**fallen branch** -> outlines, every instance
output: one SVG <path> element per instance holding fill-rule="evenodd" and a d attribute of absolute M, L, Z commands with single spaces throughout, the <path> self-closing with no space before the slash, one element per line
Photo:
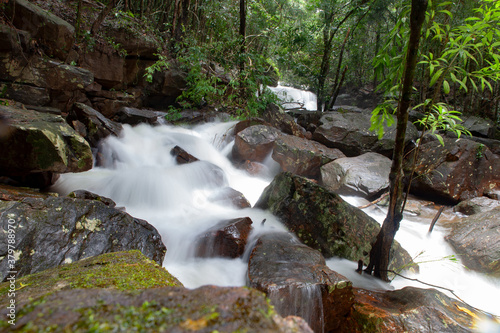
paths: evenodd
<path fill-rule="evenodd" d="M 439 218 L 441 214 L 445 207 L 443 206 L 441 206 L 433 219 L 430 225 L 430 227 L 428 233 L 430 234 L 432 231 L 434 227 L 434 226 Z"/>
<path fill-rule="evenodd" d="M 371 206 L 378 203 L 379 202 L 389 195 L 389 192 L 387 192 L 385 193 L 377 199 L 373 201 L 368 204 L 361 206 L 358 207 L 358 209 L 363 209 Z"/>

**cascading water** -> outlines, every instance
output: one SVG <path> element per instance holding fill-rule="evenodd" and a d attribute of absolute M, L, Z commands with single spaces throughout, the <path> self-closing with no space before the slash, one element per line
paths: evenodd
<path fill-rule="evenodd" d="M 63 195 L 78 189 L 85 189 L 113 199 L 120 206 L 124 206 L 130 215 L 147 220 L 158 229 L 167 248 L 164 266 L 189 289 L 208 284 L 223 286 L 245 286 L 246 264 L 245 259 L 199 258 L 194 256 L 193 243 L 197 236 L 221 221 L 247 216 L 252 218 L 254 230 L 249 241 L 250 246 L 259 235 L 268 231 L 285 230 L 284 226 L 270 213 L 253 208 L 239 209 L 211 199 L 229 186 L 241 192 L 253 205 L 278 170 L 277 164 L 270 159 L 265 163 L 268 169 L 267 176 L 250 176 L 247 172 L 235 168 L 227 157 L 231 151 L 233 143 L 229 134 L 234 122 L 225 123 L 215 122 L 190 129 L 165 125 L 153 127 L 145 124 L 134 127 L 125 125 L 121 137 L 110 137 L 103 141 L 101 152 L 102 165 L 84 173 L 62 175 L 53 188 Z M 497 279 L 467 271 L 461 265 L 442 259 L 453 253 L 443 239 L 446 228 L 437 226 L 429 237 L 427 232 L 429 220 L 406 216 L 395 238 L 414 256 L 424 250 L 425 254 L 416 259 L 420 262 L 419 279 L 455 290 L 457 294 L 472 305 L 500 316 L 500 287 Z M 370 278 L 353 274 L 357 264 L 345 260 L 329 259 L 328 264 L 334 270 L 351 278 L 355 285 L 369 289 L 400 288 L 414 283 L 397 277 L 390 286 Z M 179 166 L 169 151 L 177 145 L 202 161 Z M 375 208 L 366 211 L 380 222 L 386 214 Z M 358 198 L 347 198 L 354 206 L 358 205 Z M 266 218 L 266 224 L 259 223 Z M 415 284 L 425 289 L 425 285 Z"/>
<path fill-rule="evenodd" d="M 317 99 L 315 94 L 309 91 L 302 90 L 291 87 L 279 85 L 276 87 L 268 87 L 271 91 L 275 93 L 281 101 L 285 109 L 296 108 L 303 108 L 309 111 L 317 111 Z"/>

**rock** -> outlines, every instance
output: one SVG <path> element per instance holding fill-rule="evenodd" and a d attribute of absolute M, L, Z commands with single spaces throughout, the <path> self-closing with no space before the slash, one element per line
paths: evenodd
<path fill-rule="evenodd" d="M 164 109 L 166 105 L 171 105 L 175 103 L 176 99 L 180 96 L 187 86 L 187 80 L 186 82 L 187 73 L 183 72 L 177 65 L 171 63 L 169 69 L 160 72 L 156 72 L 153 76 L 153 82 L 146 85 L 144 93 L 148 97 L 143 100 L 144 106 L 156 109 Z"/>
<path fill-rule="evenodd" d="M 124 123 L 128 121 L 133 121 L 132 118 L 122 113 L 121 117 L 120 116 L 116 116 L 121 108 L 138 106 L 140 103 L 141 92 L 134 89 L 130 89 L 130 93 L 126 91 L 107 90 L 103 90 L 88 92 L 92 106 L 101 112 L 105 116 L 110 119 L 117 121 L 122 118 Z"/>
<path fill-rule="evenodd" d="M 223 205 L 230 205 L 236 208 L 240 208 L 241 209 L 246 208 L 250 208 L 251 206 L 250 202 L 247 199 L 242 193 L 232 188 L 228 187 L 224 187 L 215 194 L 207 199 L 211 202 L 215 202 L 222 206 Z"/>
<path fill-rule="evenodd" d="M 303 317 L 315 332 L 329 332 L 338 329 L 344 318 L 349 312 L 353 302 L 352 285 L 350 281 L 328 268 L 321 253 L 302 244 L 292 235 L 287 233 L 270 233 L 260 237 L 250 255 L 248 273 L 248 285 L 266 293 L 279 314 L 283 316 L 293 315 Z"/>
<path fill-rule="evenodd" d="M 281 318 L 268 303 L 263 293 L 252 289 L 241 287 L 226 287 L 204 286 L 193 290 L 180 287 L 165 287 L 126 291 L 114 289 L 78 289 L 62 290 L 46 295 L 26 304 L 16 304 L 18 310 L 15 329 L 28 329 L 37 332 L 53 330 L 55 326 L 59 328 L 66 327 L 76 333 L 88 332 L 96 329 L 110 331 L 126 331 L 137 330 L 143 332 L 219 332 L 308 333 L 312 332 L 303 321 L 297 318 Z M 8 309 L 4 306 L 0 311 L 3 318 L 7 315 Z"/>
<path fill-rule="evenodd" d="M 92 154 L 89 144 L 70 127 L 66 123 L 62 117 L 29 110 L 24 110 L 8 106 L 0 106 L 0 114 L 8 120 L 9 128 L 9 134 L 4 138 L 0 140 L 0 174 L 10 176 L 24 176 L 37 173 L 50 172 L 58 173 L 73 172 L 80 172 L 88 170 L 92 167 Z"/>
<path fill-rule="evenodd" d="M 474 270 L 487 273 L 500 278 L 500 241 L 500 207 L 496 207 L 488 211 L 472 215 L 464 219 L 460 222 L 452 224 L 452 228 L 449 234 L 445 238 L 452 246 L 457 254 L 468 268 Z"/>
<path fill-rule="evenodd" d="M 2 93 L 2 98 L 11 99 L 25 104 L 41 106 L 46 105 L 50 102 L 50 96 L 48 91 L 44 88 L 21 84 L 13 83 L 0 83 L 0 90 Z"/>
<path fill-rule="evenodd" d="M 73 198 L 87 200 L 98 201 L 103 203 L 107 206 L 111 208 L 115 208 L 116 207 L 116 203 L 111 199 L 85 190 L 77 190 L 68 194 L 68 198 Z"/>
<path fill-rule="evenodd" d="M 500 155 L 500 140 L 491 139 L 476 137 L 471 137 L 467 139 L 469 139 L 477 142 L 484 145 L 490 149 L 492 153 L 497 154 L 495 155 Z"/>
<path fill-rule="evenodd" d="M 19 30 L 12 27 L 4 24 L 0 24 L 0 52 L 5 53 L 11 53 L 17 56 L 23 53 L 28 53 L 30 48 L 31 34 L 28 32 L 23 30 Z"/>
<path fill-rule="evenodd" d="M 272 125 L 266 121 L 260 118 L 255 117 L 251 117 L 251 118 L 243 120 L 237 123 L 234 127 L 233 134 L 234 132 L 234 136 L 243 130 L 251 126 L 257 125 L 261 125 L 268 126 L 272 127 Z"/>
<path fill-rule="evenodd" d="M 49 196 L 45 198 L 27 198 L 21 201 L 0 201 L 0 221 L 2 229 L 7 230 L 7 225 L 14 225 L 16 232 L 15 244 L 16 268 L 18 277 L 38 272 L 56 266 L 105 253 L 135 249 L 139 250 L 147 257 L 161 265 L 163 260 L 166 250 L 156 229 L 143 220 L 137 219 L 102 202 L 93 200 L 87 200 L 65 197 L 53 197 Z M 7 255 L 7 233 L 0 233 L 0 257 Z M 3 280 L 9 270 L 7 256 L 0 260 L 1 277 Z"/>
<path fill-rule="evenodd" d="M 279 131 L 272 127 L 261 125 L 253 125 L 236 134 L 235 141 L 232 152 L 232 156 L 235 161 L 243 161 L 247 160 L 261 162 L 270 154 L 274 146 L 274 142 L 281 134 Z"/>
<path fill-rule="evenodd" d="M 65 64 L 55 60 L 42 58 L 37 56 L 25 57 L 16 57 L 11 54 L 0 54 L 0 73 L 5 81 L 10 81 L 15 83 L 53 90 L 62 91 L 70 91 L 81 90 L 93 83 L 94 77 L 93 73 L 85 69 Z"/>
<path fill-rule="evenodd" d="M 156 54 L 162 46 L 159 41 L 152 39 L 152 34 L 145 36 L 138 36 L 124 28 L 121 27 L 116 29 L 111 28 L 107 30 L 108 37 L 113 38 L 114 42 L 120 45 L 120 49 L 126 52 L 127 58 L 138 57 L 144 59 L 159 60 Z"/>
<path fill-rule="evenodd" d="M 496 171 L 500 169 L 500 158 L 492 153 L 486 146 L 470 140 L 444 138 L 444 146 L 437 141 L 428 142 L 422 145 L 416 162 L 415 173 L 411 187 L 412 192 L 418 195 L 448 202 L 456 202 L 480 196 L 488 190 L 494 188 L 496 184 L 500 184 L 500 174 Z"/>
<path fill-rule="evenodd" d="M 237 258 L 242 256 L 244 252 L 248 237 L 252 229 L 252 220 L 248 217 L 247 217 L 223 221 L 199 235 L 197 238 L 195 246 L 195 255 L 198 257 L 220 257 Z"/>
<path fill-rule="evenodd" d="M 11 6 L 6 7 L 8 16 L 12 19 L 13 25 L 18 29 L 28 31 L 37 41 L 47 55 L 56 57 L 64 61 L 74 42 L 74 27 L 64 20 L 26 0 L 15 0 L 10 2 Z"/>
<path fill-rule="evenodd" d="M 26 305 L 42 296 L 61 290 L 96 288 L 110 288 L 125 291 L 130 291 L 171 286 L 183 286 L 180 282 L 161 266 L 147 258 L 138 250 L 108 253 L 84 259 L 74 262 L 44 270 L 34 274 L 24 276 L 16 280 L 17 284 L 24 286 L 16 295 L 17 305 Z M 2 295 L 3 290 L 0 286 L 0 293 L 2 297 L 1 306 L 6 305 L 7 295 Z"/>
<path fill-rule="evenodd" d="M 413 287 L 406 287 L 399 290 L 383 292 L 377 292 L 360 289 L 354 289 L 355 301 L 351 314 L 348 319 L 347 324 L 343 325 L 339 331 L 347 333 L 354 332 L 444 332 L 454 333 L 474 331 L 475 318 L 479 315 L 474 309 L 463 303 L 453 299 L 434 289 L 421 289 Z"/>
<path fill-rule="evenodd" d="M 120 123 L 124 123 L 132 125 L 136 125 L 142 123 L 147 123 L 153 125 L 158 124 L 158 112 L 149 110 L 145 110 L 129 107 L 121 107 L 116 113 L 112 119 Z"/>
<path fill-rule="evenodd" d="M 351 112 L 326 112 L 320 120 L 320 125 L 314 132 L 313 139 L 331 148 L 338 148 L 348 157 L 358 156 L 367 152 L 376 152 L 391 158 L 394 144 L 396 130 L 395 125 L 389 128 L 385 128 L 384 135 L 380 141 L 376 132 L 370 131 L 371 123 L 370 119 L 371 115 L 367 113 Z M 417 131 L 414 125 L 408 122 L 406 141 L 407 143 L 417 139 Z"/>
<path fill-rule="evenodd" d="M 319 179 L 320 175 L 320 167 L 332 161 L 346 156 L 340 150 L 329 148 L 317 142 L 294 136 L 288 135 L 283 135 L 276 139 L 272 156 L 273 159 L 280 164 L 282 170 L 313 179 Z"/>
<path fill-rule="evenodd" d="M 99 50 L 95 50 L 79 54 L 80 56 L 79 63 L 81 67 L 94 73 L 94 80 L 107 89 L 123 89 L 122 85 L 124 80 L 124 73 L 125 59 L 116 53 L 106 53 Z"/>
<path fill-rule="evenodd" d="M 373 219 L 360 210 L 350 205 L 336 194 L 317 184 L 304 178 L 285 172 L 278 175 L 264 191 L 255 206 L 256 208 L 267 209 L 277 216 L 290 231 L 296 234 L 301 241 L 311 247 L 318 250 L 327 258 L 335 256 L 355 261 L 361 260 L 368 262 L 368 255 L 372 244 L 375 240 L 381 226 Z M 396 268 L 405 266 L 413 261 L 407 252 L 395 241 L 392 250 L 392 258 L 390 267 Z"/>
<path fill-rule="evenodd" d="M 392 162 L 388 157 L 375 153 L 366 153 L 357 157 L 347 157 L 337 159 L 321 167 L 321 174 L 322 184 L 336 193 L 344 195 L 352 195 L 361 196 L 368 199 L 371 199 L 379 195 L 389 187 L 389 175 Z"/>
<path fill-rule="evenodd" d="M 89 106 L 81 103 L 75 103 L 68 119 L 71 122 L 76 120 L 82 123 L 85 127 L 85 131 L 80 127 L 74 123 L 74 128 L 90 143 L 92 147 L 98 147 L 98 143 L 103 139 L 110 135 L 118 136 L 122 129 L 122 125 L 106 118 L 101 113 Z"/>
<path fill-rule="evenodd" d="M 496 125 L 493 121 L 475 116 L 471 116 L 464 118 L 462 124 L 466 129 L 470 131 L 472 135 L 487 138 L 489 137 L 489 134 Z"/>
<path fill-rule="evenodd" d="M 199 161 L 199 159 L 190 154 L 182 148 L 178 146 L 175 146 L 170 152 L 170 154 L 176 158 L 176 162 L 179 164 L 185 164 L 194 162 Z"/>
<path fill-rule="evenodd" d="M 271 102 L 262 113 L 262 117 L 265 121 L 269 122 L 272 126 L 280 130 L 281 132 L 299 137 L 304 138 L 306 133 L 305 129 L 298 125 L 292 117 L 284 112 L 279 106 Z"/>
<path fill-rule="evenodd" d="M 488 211 L 500 206 L 500 201 L 488 198 L 489 197 L 477 197 L 467 200 L 463 201 L 453 207 L 453 211 L 461 213 L 467 215 L 471 215 L 479 213 Z"/>

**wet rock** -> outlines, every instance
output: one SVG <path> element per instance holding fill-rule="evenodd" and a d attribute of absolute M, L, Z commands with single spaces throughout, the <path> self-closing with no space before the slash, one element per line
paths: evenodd
<path fill-rule="evenodd" d="M 338 329 L 343 319 L 349 312 L 353 302 L 352 285 L 345 277 L 332 271 L 326 266 L 325 261 L 321 253 L 302 244 L 292 235 L 287 233 L 274 233 L 261 236 L 257 242 L 250 256 L 248 274 L 248 285 L 266 293 L 277 311 L 282 316 L 293 315 L 303 317 L 316 332 L 328 332 Z"/>
<path fill-rule="evenodd" d="M 38 43 L 47 55 L 56 57 L 64 61 L 74 42 L 74 27 L 64 20 L 26 0 L 16 0 L 10 2 L 11 6 L 6 6 L 7 15 L 11 18 L 13 24 L 17 29 L 28 31 L 36 39 Z"/>
<path fill-rule="evenodd" d="M 185 164 L 194 162 L 199 161 L 199 159 L 190 154 L 182 148 L 178 146 L 175 146 L 170 152 L 171 155 L 175 157 L 178 164 Z"/>
<path fill-rule="evenodd" d="M 80 127 L 78 123 L 73 123 L 74 128 L 90 143 L 92 147 L 98 147 L 99 142 L 110 135 L 118 136 L 122 129 L 122 125 L 106 118 L 98 111 L 87 105 L 80 103 L 75 103 L 71 113 L 68 118 L 68 122 L 79 121 L 85 128 Z"/>
<path fill-rule="evenodd" d="M 38 272 L 56 266 L 105 253 L 135 249 L 139 250 L 147 257 L 161 264 L 163 260 L 166 250 L 156 229 L 143 220 L 137 219 L 102 202 L 93 200 L 85 200 L 73 198 L 48 196 L 47 198 L 26 198 L 21 201 L 0 201 L 0 222 L 3 230 L 7 230 L 9 225 L 14 225 L 16 232 L 15 244 L 16 268 L 18 277 Z M 0 256 L 7 256 L 7 233 L 0 233 Z M 4 257 L 0 262 L 1 279 L 5 278 L 5 274 L 9 271 L 7 257 Z"/>
<path fill-rule="evenodd" d="M 2 98 L 14 100 L 24 104 L 41 106 L 46 105 L 50 102 L 50 96 L 48 90 L 40 87 L 36 87 L 29 85 L 13 83 L 0 83 L 0 90 L 2 93 Z"/>
<path fill-rule="evenodd" d="M 314 132 L 313 139 L 331 148 L 338 148 L 348 157 L 358 156 L 367 152 L 376 152 L 388 157 L 392 157 L 392 153 L 394 146 L 395 134 L 396 130 L 395 126 L 385 128 L 384 135 L 380 141 L 376 132 L 370 131 L 371 123 L 370 119 L 371 117 L 370 113 L 348 112 L 326 112 L 320 120 L 320 125 Z M 417 131 L 414 125 L 408 122 L 406 141 L 407 143 L 417 138 Z"/>
<path fill-rule="evenodd" d="M 103 203 L 107 206 L 111 208 L 115 208 L 116 207 L 116 203 L 111 199 L 85 190 L 77 190 L 68 194 L 68 198 L 73 198 L 87 200 L 98 201 Z"/>
<path fill-rule="evenodd" d="M 270 185 L 266 188 L 256 204 L 255 208 L 268 209 L 279 218 L 289 230 L 296 234 L 301 241 L 311 247 L 318 250 L 327 258 L 335 256 L 355 261 L 361 260 L 368 262 L 368 255 L 372 244 L 375 240 L 380 228 L 379 224 L 373 219 L 360 210 L 350 205 L 336 194 L 321 186 L 304 178 L 286 172 L 278 174 Z M 390 266 L 394 268 L 402 267 L 412 262 L 410 255 L 395 241 L 392 248 L 392 258 Z"/>
<path fill-rule="evenodd" d="M 342 326 L 340 332 L 447 332 L 451 333 L 464 332 L 472 332 L 474 325 L 474 316 L 478 316 L 477 312 L 466 304 L 450 298 L 435 289 L 422 289 L 411 287 L 406 287 L 400 290 L 383 292 L 377 292 L 354 288 L 355 302 L 351 313 L 346 324 Z"/>
<path fill-rule="evenodd" d="M 246 208 L 250 208 L 251 206 L 250 202 L 247 199 L 242 193 L 230 187 L 226 187 L 216 192 L 218 193 L 208 198 L 209 201 L 217 203 L 220 205 L 230 205 L 241 209 Z"/>
<path fill-rule="evenodd" d="M 313 179 L 320 179 L 320 167 L 332 161 L 346 156 L 340 150 L 329 148 L 317 142 L 294 136 L 288 135 L 283 135 L 276 139 L 272 155 L 273 159 L 280 164 L 282 170 Z"/>
<path fill-rule="evenodd" d="M 304 138 L 306 133 L 305 129 L 296 123 L 292 116 L 287 114 L 277 105 L 273 103 L 269 103 L 266 108 L 262 114 L 262 118 L 269 123 L 274 127 L 278 129 L 282 132 L 291 135 L 299 137 Z"/>
<path fill-rule="evenodd" d="M 321 167 L 321 174 L 322 184 L 336 193 L 344 195 L 355 195 L 370 199 L 379 195 L 389 187 L 389 175 L 392 162 L 388 157 L 375 153 L 366 153 L 357 157 L 347 157 L 337 159 Z"/>
<path fill-rule="evenodd" d="M 248 237 L 252 229 L 252 220 L 248 217 L 247 217 L 223 221 L 204 232 L 198 237 L 195 246 L 195 255 L 199 257 L 220 257 L 237 258 L 243 255 Z"/>
<path fill-rule="evenodd" d="M 73 332 L 88 332 L 98 327 L 106 327 L 105 331 L 136 330 L 143 332 L 259 332 L 267 333 L 311 332 L 299 318 L 283 318 L 278 316 L 266 300 L 264 294 L 256 290 L 240 287 L 225 287 L 205 286 L 194 290 L 178 287 L 168 287 L 152 288 L 139 291 L 125 291 L 113 289 L 81 289 L 61 290 L 37 299 L 34 303 L 19 305 L 15 329 L 28 329 L 39 332 L 59 327 L 68 327 Z M 2 307 L 0 314 L 5 317 L 8 310 Z"/>
<path fill-rule="evenodd" d="M 183 286 L 180 282 L 161 266 L 147 258 L 137 250 L 107 253 L 60 266 L 54 267 L 37 273 L 24 276 L 16 280 L 17 284 L 24 286 L 16 295 L 16 301 L 20 304 L 28 305 L 32 300 L 60 290 L 96 288 L 111 288 L 119 290 L 128 291 L 171 286 Z M 8 299 L 3 287 L 6 283 L 0 284 L 1 307 L 7 306 Z"/>
<path fill-rule="evenodd" d="M 479 143 L 465 139 L 456 139 L 444 138 L 444 146 L 437 141 L 428 142 L 422 145 L 416 162 L 415 174 L 411 187 L 412 192 L 421 196 L 449 202 L 456 202 L 481 196 L 487 191 L 495 187 L 495 184 L 500 184 L 500 158 L 492 153 L 487 147 Z"/>
<path fill-rule="evenodd" d="M 489 197 L 477 197 L 467 200 L 463 201 L 453 207 L 453 211 L 461 213 L 467 215 L 471 215 L 479 213 L 488 211 L 500 206 L 500 201 L 488 198 Z"/>
<path fill-rule="evenodd" d="M 93 107 L 100 111 L 105 116 L 110 119 L 117 120 L 116 116 L 119 111 L 120 110 L 126 107 L 131 107 L 138 106 L 140 102 L 141 92 L 135 89 L 131 89 L 128 91 L 103 90 L 88 92 Z M 122 114 L 123 123 L 125 123 L 132 118 Z"/>
<path fill-rule="evenodd" d="M 0 114 L 8 120 L 8 134 L 0 140 L 0 174 L 10 176 L 24 176 L 32 174 L 51 173 L 80 172 L 88 170 L 92 167 L 92 155 L 89 144 L 66 123 L 62 117 L 8 106 L 0 106 Z"/>
<path fill-rule="evenodd" d="M 244 161 L 248 160 L 252 161 L 261 162 L 270 154 L 274 146 L 275 140 L 281 135 L 279 131 L 272 127 L 261 125 L 255 125 L 238 132 L 235 138 L 235 143 L 232 152 L 233 159 L 236 161 Z"/>
<path fill-rule="evenodd" d="M 146 110 L 129 107 L 121 107 L 116 113 L 112 119 L 120 123 L 124 123 L 132 125 L 136 125 L 142 123 L 147 123 L 153 125 L 158 123 L 158 114 L 156 111 Z"/>
<path fill-rule="evenodd" d="M 496 207 L 488 211 L 472 215 L 464 219 L 460 222 L 452 224 L 451 232 L 445 238 L 452 246 L 457 254 L 468 268 L 476 271 L 483 272 L 499 277 L 500 275 L 500 240 L 500 207 Z"/>
<path fill-rule="evenodd" d="M 470 131 L 472 135 L 487 138 L 489 137 L 489 133 L 494 129 L 496 125 L 493 121 L 475 116 L 471 116 L 464 118 L 462 124 L 466 129 Z"/>
<path fill-rule="evenodd" d="M 266 121 L 260 118 L 253 117 L 239 122 L 234 126 L 234 130 L 233 131 L 235 135 L 242 131 L 243 130 L 251 126 L 258 125 L 271 126 L 272 128 L 272 125 Z"/>

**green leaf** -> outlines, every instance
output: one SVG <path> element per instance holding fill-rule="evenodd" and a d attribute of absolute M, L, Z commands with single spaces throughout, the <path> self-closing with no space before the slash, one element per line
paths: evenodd
<path fill-rule="evenodd" d="M 443 72 L 443 69 L 439 69 L 432 77 L 430 82 L 429 87 L 432 87 L 437 81 Z"/>
<path fill-rule="evenodd" d="M 449 94 L 450 92 L 450 86 L 447 80 L 444 80 L 443 83 L 443 89 L 445 93 L 445 94 Z"/>
<path fill-rule="evenodd" d="M 434 133 L 434 135 L 438 140 L 443 147 L 444 145 L 444 141 L 442 136 L 436 133 Z"/>

